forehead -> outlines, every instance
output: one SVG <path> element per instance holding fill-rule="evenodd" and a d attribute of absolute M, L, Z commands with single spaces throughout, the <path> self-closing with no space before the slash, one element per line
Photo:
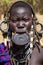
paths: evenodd
<path fill-rule="evenodd" d="M 17 8 L 13 8 L 11 12 L 11 15 L 16 16 L 26 16 L 24 15 L 28 16 L 31 16 L 32 14 L 31 10 L 29 8 L 23 7 L 15 7 Z"/>

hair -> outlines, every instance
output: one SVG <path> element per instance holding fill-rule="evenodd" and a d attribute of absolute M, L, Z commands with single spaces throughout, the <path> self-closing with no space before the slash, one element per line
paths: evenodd
<path fill-rule="evenodd" d="M 11 7 L 9 11 L 10 15 L 11 15 L 11 14 L 14 9 L 14 8 L 19 7 L 24 7 L 29 9 L 33 15 L 34 18 L 35 14 L 31 5 L 23 1 L 18 1 L 14 3 Z"/>

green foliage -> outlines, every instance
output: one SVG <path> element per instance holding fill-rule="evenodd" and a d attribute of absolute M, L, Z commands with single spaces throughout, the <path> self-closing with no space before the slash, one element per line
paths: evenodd
<path fill-rule="evenodd" d="M 35 10 L 36 11 L 40 13 L 43 13 L 43 0 L 20 0 L 20 1 L 24 1 L 30 3 L 33 7 Z M 12 4 L 16 1 L 17 1 L 19 0 L 0 0 L 0 14 L 1 12 L 6 13 Z"/>
<path fill-rule="evenodd" d="M 3 3 L 4 1 L 7 5 L 10 1 L 11 0 L 3 0 Z"/>
<path fill-rule="evenodd" d="M 28 2 L 32 5 L 35 11 L 41 14 L 43 14 L 43 0 L 25 0 Z"/>
<path fill-rule="evenodd" d="M 33 0 L 33 5 L 34 7 L 37 3 L 36 2 L 36 0 Z"/>

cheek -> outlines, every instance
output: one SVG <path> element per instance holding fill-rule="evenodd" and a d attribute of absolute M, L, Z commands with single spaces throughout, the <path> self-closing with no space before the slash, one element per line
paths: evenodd
<path fill-rule="evenodd" d="M 27 21 L 26 26 L 27 30 L 30 30 L 31 29 L 32 21 L 28 22 Z"/>
<path fill-rule="evenodd" d="M 13 33 L 15 30 L 16 24 L 15 24 L 11 22 L 9 24 L 10 28 L 12 31 Z"/>

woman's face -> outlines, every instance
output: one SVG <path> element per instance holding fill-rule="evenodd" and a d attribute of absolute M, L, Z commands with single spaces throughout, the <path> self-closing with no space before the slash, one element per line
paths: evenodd
<path fill-rule="evenodd" d="M 10 21 L 9 24 L 12 31 L 12 32 L 23 33 L 27 31 L 29 32 L 31 28 L 32 22 L 32 15 L 31 11 L 27 8 L 21 7 L 15 7 L 17 8 L 13 9 L 10 17 Z"/>

